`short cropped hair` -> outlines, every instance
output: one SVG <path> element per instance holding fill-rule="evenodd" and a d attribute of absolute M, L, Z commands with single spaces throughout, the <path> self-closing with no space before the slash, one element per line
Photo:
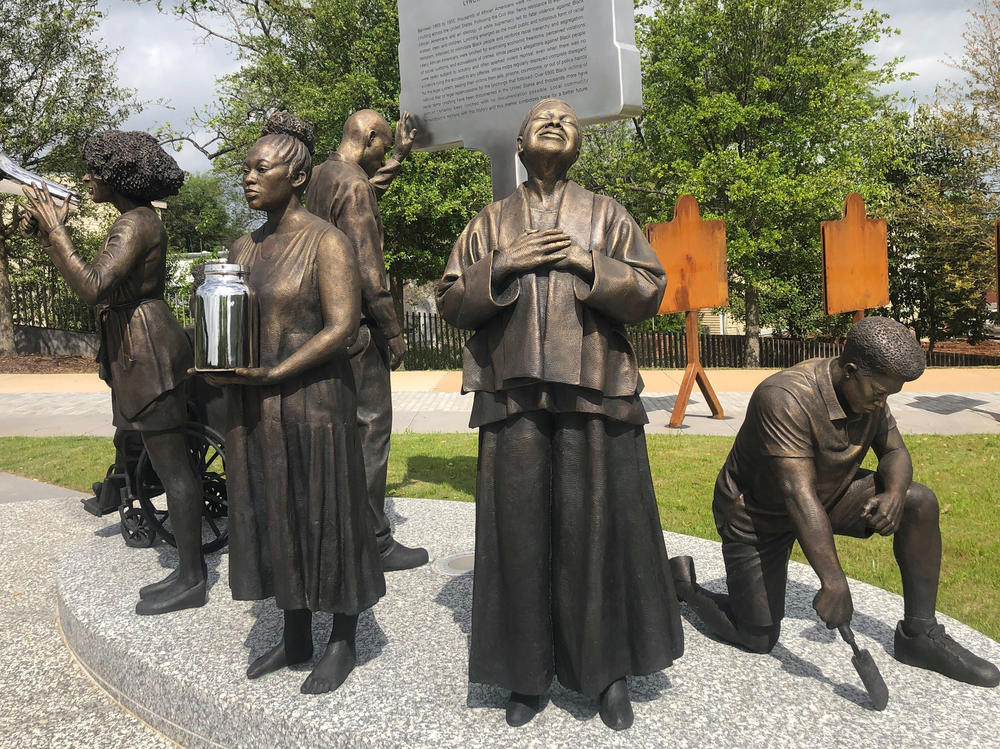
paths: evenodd
<path fill-rule="evenodd" d="M 105 130 L 89 137 L 83 148 L 82 155 L 91 175 L 105 182 L 115 191 L 133 200 L 142 201 L 158 200 L 177 193 L 184 180 L 184 174 L 172 157 L 164 151 L 155 137 L 142 131 Z"/>
<path fill-rule="evenodd" d="M 306 173 L 306 182 L 299 188 L 299 192 L 304 190 L 311 176 L 312 166 L 312 153 L 315 141 L 313 125 L 286 111 L 280 111 L 272 114 L 268 119 L 257 142 L 271 142 L 276 147 L 276 157 L 288 166 L 290 176 L 302 171 Z"/>
<path fill-rule="evenodd" d="M 915 380 L 923 373 L 926 363 L 926 356 L 918 341 L 908 328 L 891 318 L 874 316 L 864 318 L 853 325 L 848 334 L 845 346 L 840 358 L 842 364 L 853 363 L 862 374 L 869 375 L 876 373 L 897 377 L 907 382 Z"/>

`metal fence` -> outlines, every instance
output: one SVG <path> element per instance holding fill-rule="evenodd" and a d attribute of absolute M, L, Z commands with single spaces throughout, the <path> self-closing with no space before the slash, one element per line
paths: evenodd
<path fill-rule="evenodd" d="M 52 284 L 12 282 L 12 316 L 15 325 L 89 332 L 96 331 L 96 318 L 92 309 L 81 301 L 77 296 L 63 286 Z"/>
<path fill-rule="evenodd" d="M 51 284 L 12 283 L 12 306 L 15 325 L 82 331 L 96 331 L 94 312 L 63 286 Z M 404 366 L 410 370 L 438 370 L 461 369 L 463 345 L 473 333 L 451 326 L 435 314 L 406 312 L 402 321 L 409 349 Z M 630 328 L 628 332 L 641 368 L 682 368 L 686 366 L 686 335 L 682 332 L 660 332 Z M 813 357 L 830 357 L 839 355 L 844 345 L 835 342 L 774 337 L 761 337 L 760 366 L 766 368 L 784 368 Z M 742 368 L 746 365 L 743 335 L 700 334 L 699 338 L 702 362 L 705 367 Z M 1000 366 L 1000 356 L 935 352 L 928 356 L 928 365 L 947 367 L 976 366 Z M 171 298 L 167 298 L 182 325 L 191 324 L 187 295 Z"/>
<path fill-rule="evenodd" d="M 472 333 L 452 327 L 435 314 L 406 312 L 403 320 L 409 349 L 405 362 L 406 369 L 460 369 L 462 364 L 462 347 Z M 684 332 L 660 332 L 631 328 L 627 330 L 641 368 L 682 368 L 687 365 L 686 336 Z M 762 337 L 760 343 L 760 366 L 764 368 L 786 368 L 809 358 L 838 356 L 844 347 L 842 343 L 805 339 Z M 739 335 L 700 334 L 699 339 L 702 364 L 707 367 L 728 368 L 742 368 L 746 366 L 744 337 Z M 1000 366 L 1000 356 L 935 352 L 928 356 L 928 366 Z"/>

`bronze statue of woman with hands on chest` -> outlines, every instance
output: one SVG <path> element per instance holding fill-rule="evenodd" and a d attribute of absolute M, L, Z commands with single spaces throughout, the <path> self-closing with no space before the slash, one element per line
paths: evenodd
<path fill-rule="evenodd" d="M 386 591 L 366 494 L 365 471 L 356 421 L 355 387 L 347 352 L 359 329 L 361 301 L 357 263 L 348 239 L 336 227 L 306 211 L 300 200 L 311 173 L 312 126 L 283 111 L 273 115 L 243 163 L 243 186 L 249 207 L 267 213 L 266 224 L 235 242 L 228 261 L 244 266 L 246 282 L 257 299 L 259 322 L 259 367 L 208 376 L 211 381 L 228 386 L 230 426 L 226 436 L 230 527 L 230 583 L 234 599 L 257 600 L 273 597 L 284 614 L 283 640 L 248 666 L 247 677 L 254 678 L 312 658 L 312 611 L 333 613 L 332 633 L 324 654 L 302 686 L 304 694 L 337 690 L 355 666 L 355 635 L 359 613 L 375 604 Z"/>

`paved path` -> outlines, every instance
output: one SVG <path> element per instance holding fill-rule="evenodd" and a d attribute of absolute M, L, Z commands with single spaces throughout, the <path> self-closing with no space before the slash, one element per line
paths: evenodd
<path fill-rule="evenodd" d="M 110 393 L 106 390 L 94 393 L 0 393 L 0 436 L 47 436 L 70 435 L 112 436 Z M 890 404 L 902 432 L 951 434 L 968 433 L 1000 433 L 1000 392 L 959 392 L 905 391 L 891 397 Z M 455 392 L 396 390 L 393 394 L 394 432 L 467 432 L 473 395 Z M 711 413 L 700 393 L 692 395 L 683 427 L 677 431 L 667 426 L 676 397 L 673 392 L 652 392 L 647 389 L 642 398 L 649 417 L 648 433 L 668 433 L 734 435 L 741 424 L 750 395 L 749 391 L 719 392 L 726 418 L 720 420 L 711 418 Z"/>

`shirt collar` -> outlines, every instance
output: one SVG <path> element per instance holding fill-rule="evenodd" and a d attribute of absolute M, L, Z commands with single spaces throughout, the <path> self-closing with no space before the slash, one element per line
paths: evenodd
<path fill-rule="evenodd" d="M 839 402 L 832 380 L 831 374 L 830 359 L 824 359 L 819 362 L 816 374 L 817 383 L 827 409 L 830 420 L 846 419 L 847 416 Z"/>
<path fill-rule="evenodd" d="M 344 159 L 336 150 L 328 158 L 327 160 L 339 162 L 355 170 L 367 180 L 369 179 L 368 175 L 358 163 Z"/>

